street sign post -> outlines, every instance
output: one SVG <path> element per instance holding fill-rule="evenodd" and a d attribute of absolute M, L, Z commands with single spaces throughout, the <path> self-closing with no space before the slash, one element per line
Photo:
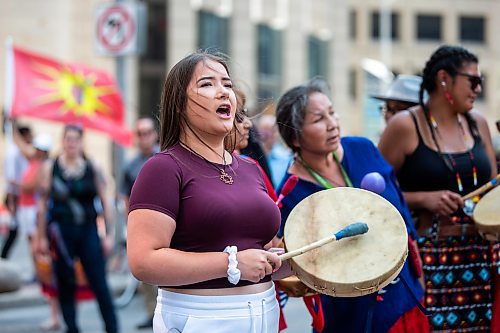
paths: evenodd
<path fill-rule="evenodd" d="M 125 2 L 118 0 L 114 3 L 102 4 L 97 7 L 95 13 L 95 49 L 98 55 L 115 57 L 116 61 L 116 77 L 127 111 L 129 108 L 129 103 L 126 94 L 126 83 L 127 69 L 125 65 L 125 56 L 137 56 L 145 51 L 146 47 L 147 19 L 147 9 L 145 3 L 131 2 Z M 122 175 L 122 170 L 124 158 L 124 153 L 123 148 L 113 143 L 112 148 L 112 173 L 115 179 L 115 192 L 118 193 Z"/>
<path fill-rule="evenodd" d="M 136 55 L 143 52 L 145 47 L 145 37 L 146 9 L 144 3 L 114 3 L 110 4 L 105 4 L 98 6 L 96 10 L 95 43 L 97 54 L 111 56 Z"/>

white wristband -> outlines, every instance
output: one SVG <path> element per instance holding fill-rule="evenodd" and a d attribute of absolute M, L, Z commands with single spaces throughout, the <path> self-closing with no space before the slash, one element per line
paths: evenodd
<path fill-rule="evenodd" d="M 227 269 L 228 280 L 230 283 L 235 285 L 239 282 L 241 275 L 241 271 L 237 268 L 238 262 L 236 257 L 237 251 L 237 247 L 235 246 L 227 246 L 224 250 L 223 252 L 229 254 L 228 261 L 228 271 Z"/>

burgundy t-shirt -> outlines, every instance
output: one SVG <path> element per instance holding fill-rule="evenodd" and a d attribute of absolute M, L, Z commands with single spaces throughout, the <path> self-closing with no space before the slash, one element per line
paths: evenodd
<path fill-rule="evenodd" d="M 133 186 L 130 198 L 130 211 L 137 209 L 150 209 L 166 214 L 175 220 L 176 228 L 170 247 L 174 249 L 191 252 L 222 252 L 227 245 L 236 245 L 239 251 L 252 248 L 261 250 L 276 234 L 280 224 L 280 212 L 276 205 L 268 195 L 262 175 L 255 163 L 234 155 L 232 163 L 225 167 L 226 172 L 233 177 L 234 182 L 231 186 L 219 180 L 220 172 L 217 168 L 224 168 L 222 164 L 213 165 L 178 144 L 165 151 L 156 154 L 144 164 Z M 225 277 L 194 284 L 181 286 L 176 288 L 226 288 L 233 287 Z M 241 280 L 237 286 L 250 285 L 251 281 Z M 271 276 L 266 276 L 261 282 L 269 281 Z"/>

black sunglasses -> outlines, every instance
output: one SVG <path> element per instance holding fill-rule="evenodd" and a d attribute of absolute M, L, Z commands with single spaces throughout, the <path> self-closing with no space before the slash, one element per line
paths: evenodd
<path fill-rule="evenodd" d="M 455 74 L 467 77 L 470 83 L 471 87 L 472 90 L 474 91 L 477 87 L 478 85 L 482 85 L 484 78 L 480 76 L 473 75 L 466 73 L 458 72 Z"/>

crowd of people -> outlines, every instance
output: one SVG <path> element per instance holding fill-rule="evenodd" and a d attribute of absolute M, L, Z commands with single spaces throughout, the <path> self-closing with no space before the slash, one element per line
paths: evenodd
<path fill-rule="evenodd" d="M 245 93 L 234 85 L 225 55 L 201 50 L 184 57 L 167 73 L 160 103 L 158 132 L 153 118 L 139 118 L 135 125 L 138 153 L 123 167 L 120 194 L 127 211 L 127 253 L 132 274 L 142 281 L 147 318 L 139 327 L 153 327 L 154 333 L 181 332 L 279 332 L 287 327 L 281 306 L 280 280 L 294 274 L 288 262 L 280 260 L 287 219 L 300 202 L 314 193 L 337 187 L 361 188 L 366 174 L 377 173 L 383 178 L 385 188 L 377 193 L 395 207 L 405 223 L 408 240 L 408 258 L 394 281 L 372 294 L 354 297 L 332 297 L 313 289 L 314 303 L 307 303 L 309 312 L 320 319 L 314 323 L 313 332 L 417 332 L 500 332 L 499 242 L 482 238 L 470 213 L 479 196 L 467 201 L 462 198 L 497 176 L 498 166 L 493 141 L 486 118 L 473 106 L 483 87 L 478 57 L 461 46 L 443 45 L 431 54 L 420 75 L 397 75 L 386 93 L 372 97 L 382 101 L 381 110 L 386 124 L 377 146 L 364 137 L 342 136 L 340 123 L 328 83 L 320 77 L 288 89 L 276 101 L 275 108 L 251 118 L 247 109 Z M 80 288 L 75 268 L 81 264 L 84 279 L 99 304 L 106 332 L 120 331 L 106 278 L 105 258 L 109 235 L 100 235 L 99 220 L 107 230 L 114 218 L 105 194 L 106 182 L 99 166 L 85 155 L 82 144 L 83 128 L 69 124 L 64 128 L 61 154 L 49 159 L 51 142 L 42 136 L 33 136 L 28 128 L 20 127 L 15 137 L 17 148 L 10 152 L 6 205 L 16 218 L 2 248 L 2 258 L 7 257 L 18 228 L 29 238 L 35 263 L 38 255 L 51 255 L 57 289 L 51 294 L 52 314 L 46 329 L 59 328 L 58 304 L 68 332 L 78 332 L 75 303 Z M 298 182 L 278 199 L 291 177 Z"/>

